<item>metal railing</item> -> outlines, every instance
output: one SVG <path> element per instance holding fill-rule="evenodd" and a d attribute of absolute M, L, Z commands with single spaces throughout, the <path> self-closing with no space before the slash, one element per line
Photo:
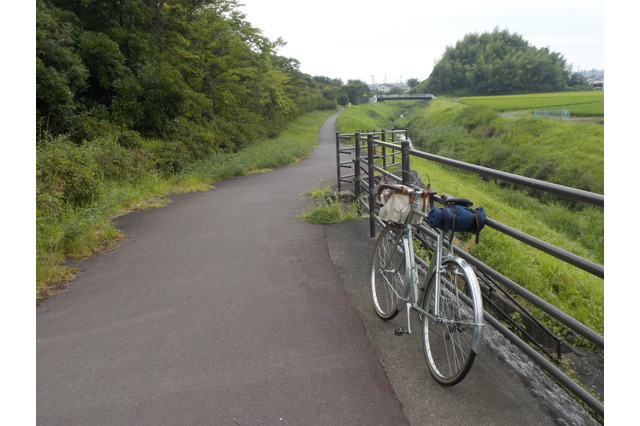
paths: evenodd
<path fill-rule="evenodd" d="M 377 218 L 374 199 L 377 180 L 382 176 L 407 184 L 410 168 L 410 158 L 414 156 L 478 174 L 482 176 L 532 188 L 577 201 L 589 203 L 598 206 L 604 206 L 604 196 L 593 193 L 479 166 L 415 150 L 408 139 L 406 130 L 359 132 L 351 134 L 336 134 L 336 147 L 338 166 L 338 189 L 342 190 L 342 183 L 350 182 L 354 184 L 354 194 L 369 212 L 370 236 L 374 238 L 377 226 L 383 223 Z M 500 313 L 500 307 L 495 305 L 492 298 L 497 286 L 511 304 L 519 304 L 510 293 L 514 294 L 540 309 L 598 347 L 604 349 L 604 337 L 527 290 L 489 266 L 455 246 L 454 251 L 472 265 L 485 285 L 483 291 L 485 300 Z M 544 347 L 549 345 L 539 343 L 517 324 L 511 321 L 528 340 L 522 339 L 489 313 L 485 311 L 485 317 L 489 323 L 560 383 L 596 412 L 604 416 L 604 404 L 553 364 L 558 362 Z M 604 278 L 604 268 L 599 265 L 487 217 L 486 226 L 520 241 L 598 277 Z M 420 225 L 417 234 L 421 240 L 435 237 L 435 232 L 430 228 Z M 540 327 L 558 347 L 558 360 L 561 355 L 561 339 L 539 323 Z M 400 178 L 389 171 L 390 168 L 397 168 L 403 171 Z M 352 173 L 346 175 L 341 172 L 346 168 L 351 168 Z M 343 142 L 349 140 L 353 146 L 345 147 Z M 509 315 L 503 314 L 501 319 L 509 321 Z M 347 154 L 351 157 L 348 161 L 341 157 Z M 519 311 L 525 312 L 525 308 L 519 307 Z M 536 322 L 532 315 L 526 312 Z"/>
<path fill-rule="evenodd" d="M 342 183 L 354 183 L 356 196 L 359 197 L 362 192 L 362 172 L 363 170 L 358 161 L 358 167 L 354 167 L 354 162 L 353 158 L 362 158 L 361 150 L 363 142 L 367 141 L 368 135 L 379 136 L 381 142 L 390 142 L 392 147 L 396 147 L 395 142 L 400 142 L 404 140 L 408 140 L 408 131 L 405 129 L 383 130 L 378 131 L 374 130 L 370 131 L 359 131 L 349 134 L 342 134 L 336 133 L 337 184 L 338 191 L 342 191 Z M 402 157 L 393 150 L 391 155 L 387 156 L 383 145 L 382 150 L 382 155 L 383 167 L 386 168 L 398 165 L 397 161 Z M 351 141 L 353 138 L 353 143 L 350 147 L 342 145 L 342 141 Z M 342 169 L 349 169 L 353 171 L 348 174 L 342 174 Z M 346 154 L 349 155 L 349 160 L 343 161 L 341 156 Z"/>
<path fill-rule="evenodd" d="M 437 98 L 434 95 L 430 94 L 395 94 L 391 95 L 383 94 L 375 96 L 376 101 L 395 100 L 432 100 Z"/>

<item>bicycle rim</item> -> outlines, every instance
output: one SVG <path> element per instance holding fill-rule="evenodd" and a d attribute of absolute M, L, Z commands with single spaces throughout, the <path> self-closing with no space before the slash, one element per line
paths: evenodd
<path fill-rule="evenodd" d="M 472 347 L 473 340 L 481 336 L 483 326 L 475 323 L 476 314 L 474 307 L 478 305 L 474 299 L 479 293 L 471 291 L 471 281 L 466 271 L 453 261 L 444 261 L 440 271 L 439 316 L 434 316 L 436 300 L 436 275 L 432 276 L 426 290 L 423 308 L 431 315 L 423 315 L 423 346 L 427 363 L 432 376 L 441 384 L 449 386 L 459 383 L 468 373 L 473 363 L 476 354 Z"/>

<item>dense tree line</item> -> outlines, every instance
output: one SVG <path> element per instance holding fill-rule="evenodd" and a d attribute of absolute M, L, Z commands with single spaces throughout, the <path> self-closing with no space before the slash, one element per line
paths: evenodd
<path fill-rule="evenodd" d="M 506 30 L 496 29 L 492 32 L 480 34 L 468 34 L 453 47 L 448 47 L 442 57 L 436 64 L 429 78 L 414 88 L 415 93 L 449 94 L 458 96 L 481 95 L 492 95 L 522 93 L 537 93 L 572 90 L 590 90 L 589 86 L 584 84 L 579 77 L 570 73 L 566 61 L 561 54 L 551 51 L 547 48 L 537 48 L 532 46 L 518 34 L 511 34 Z"/>
<path fill-rule="evenodd" d="M 55 136 L 66 132 L 77 143 L 97 135 L 112 126 L 137 132 L 144 137 L 171 137 L 188 132 L 198 134 L 200 149 L 208 150 L 217 147 L 234 149 L 257 138 L 277 134 L 288 121 L 302 113 L 321 108 L 334 108 L 338 101 L 345 103 L 355 100 L 339 79 L 311 76 L 301 72 L 297 60 L 276 55 L 282 40 L 273 42 L 264 37 L 259 30 L 246 21 L 235 0 L 91 0 L 37 0 L 37 44 L 36 49 L 37 121 L 40 132 Z"/>
<path fill-rule="evenodd" d="M 363 96 L 362 81 L 350 81 L 345 85 L 342 80 L 302 73 L 298 60 L 277 55 L 282 40 L 271 41 L 247 21 L 236 0 L 36 0 L 36 65 L 37 187 L 36 198 L 39 215 L 57 214 L 69 206 L 84 206 L 96 199 L 100 188 L 108 183 L 132 182 L 153 174 L 169 175 L 180 171 L 197 161 L 222 152 L 234 152 L 260 139 L 275 136 L 293 119 L 307 112 L 354 103 Z"/>

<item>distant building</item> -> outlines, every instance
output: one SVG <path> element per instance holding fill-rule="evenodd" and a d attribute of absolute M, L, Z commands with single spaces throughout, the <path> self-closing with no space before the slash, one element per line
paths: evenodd
<path fill-rule="evenodd" d="M 593 86 L 603 87 L 604 85 L 604 76 L 600 77 L 588 77 L 585 79 L 587 83 Z"/>
<path fill-rule="evenodd" d="M 597 70 L 593 70 L 581 71 L 577 73 L 582 76 L 583 80 L 590 85 L 596 88 L 604 88 L 604 70 Z"/>

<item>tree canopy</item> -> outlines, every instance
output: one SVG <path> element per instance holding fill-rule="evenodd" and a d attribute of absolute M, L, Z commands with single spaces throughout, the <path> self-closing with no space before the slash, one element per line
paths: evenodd
<path fill-rule="evenodd" d="M 547 92 L 570 90 L 580 82 L 572 79 L 564 57 L 559 53 L 551 51 L 547 48 L 536 48 L 523 39 L 520 35 L 496 28 L 493 32 L 468 34 L 453 47 L 448 47 L 441 58 L 436 64 L 429 78 L 415 87 L 413 92 L 424 93 L 461 95 L 490 95 Z"/>
<path fill-rule="evenodd" d="M 112 127 L 137 132 L 145 138 L 170 138 L 189 130 L 190 134 L 196 133 L 211 146 L 234 149 L 258 138 L 277 134 L 290 120 L 303 113 L 317 109 L 334 108 L 341 95 L 351 96 L 340 80 L 313 77 L 300 71 L 298 60 L 277 55 L 277 49 L 283 45 L 283 40 L 271 41 L 247 21 L 236 0 L 36 0 L 36 117 L 40 132 L 53 136 L 66 134 L 78 144 Z"/>

